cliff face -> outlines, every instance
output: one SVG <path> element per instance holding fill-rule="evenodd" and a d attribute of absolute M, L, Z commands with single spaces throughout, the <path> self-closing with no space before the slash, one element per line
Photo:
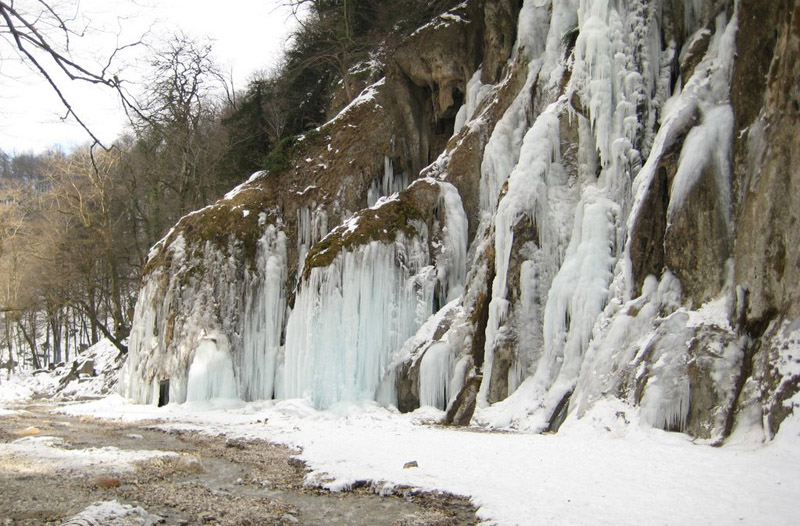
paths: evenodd
<path fill-rule="evenodd" d="M 153 251 L 137 306 L 122 390 L 141 403 L 154 402 L 167 378 L 172 401 L 235 395 L 244 399 L 308 397 L 320 409 L 342 401 L 374 400 L 406 411 L 427 404 L 446 411 L 449 422 L 554 432 L 565 419 L 606 414 L 688 434 L 717 443 L 736 431 L 763 430 L 769 438 L 795 406 L 800 376 L 800 279 L 798 171 L 800 8 L 795 1 L 633 0 L 626 2 L 470 0 L 423 26 L 386 51 L 370 85 L 337 116 L 293 145 L 291 166 L 279 173 L 257 173 L 217 204 L 185 217 Z M 225 374 L 199 374 L 212 366 Z"/>

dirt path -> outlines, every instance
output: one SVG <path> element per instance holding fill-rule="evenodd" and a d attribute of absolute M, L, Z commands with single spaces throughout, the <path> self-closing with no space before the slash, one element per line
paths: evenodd
<path fill-rule="evenodd" d="M 404 495 L 378 496 L 366 487 L 338 494 L 302 487 L 305 466 L 291 458 L 296 451 L 262 441 L 230 440 L 187 432 L 169 433 L 148 428 L 152 423 L 123 424 L 51 413 L 48 406 L 29 406 L 24 412 L 0 417 L 0 525 L 27 525 L 60 524 L 95 502 L 113 500 L 142 507 L 149 513 L 163 517 L 161 524 L 280 525 L 332 526 L 443 526 L 476 524 L 475 511 L 466 499 L 445 495 L 423 494 L 407 491 Z M 49 436 L 62 438 L 61 451 L 111 447 L 125 451 L 160 451 L 176 453 L 138 462 L 132 470 L 110 467 L 75 468 L 68 463 L 16 454 L 7 444 L 26 436 Z"/>

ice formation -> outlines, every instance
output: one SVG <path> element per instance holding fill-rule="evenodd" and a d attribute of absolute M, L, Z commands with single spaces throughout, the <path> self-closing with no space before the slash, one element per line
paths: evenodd
<path fill-rule="evenodd" d="M 330 265 L 313 268 L 301 285 L 286 327 L 286 336 L 283 397 L 310 397 L 316 406 L 324 408 L 342 401 L 374 400 L 378 398 L 381 381 L 387 374 L 393 356 L 434 311 L 435 289 L 444 290 L 445 295 L 458 295 L 463 285 L 466 263 L 466 220 L 458 193 L 448 183 L 438 183 L 446 219 L 442 231 L 441 250 L 435 256 L 428 252 L 428 233 L 424 225 L 419 225 L 418 235 L 407 239 L 401 232 L 392 243 L 376 241 L 339 253 Z M 331 235 L 348 235 L 335 230 Z"/>
<path fill-rule="evenodd" d="M 256 261 L 262 272 L 255 274 L 249 274 L 245 287 L 246 295 L 242 336 L 242 352 L 238 354 L 237 369 L 239 373 L 238 392 L 240 397 L 246 400 L 268 399 L 273 397 L 276 389 L 275 380 L 281 346 L 281 337 L 286 306 L 286 297 L 284 285 L 287 279 L 288 264 L 287 259 L 285 234 L 272 228 L 267 228 L 267 234 L 258 241 Z"/>
<path fill-rule="evenodd" d="M 255 271 L 247 271 L 242 280 L 233 261 L 242 255 L 232 248 L 233 255 L 227 256 L 207 243 L 201 251 L 192 251 L 181 234 L 165 249 L 173 262 L 169 275 L 157 271 L 147 280 L 137 300 L 137 317 L 130 336 L 129 353 L 121 375 L 120 390 L 124 395 L 141 403 L 156 403 L 162 382 L 168 381 L 170 402 L 187 401 L 189 384 L 193 386 L 192 400 L 206 400 L 216 397 L 236 397 L 248 400 L 268 398 L 274 394 L 275 371 L 278 367 L 281 332 L 286 304 L 284 285 L 287 271 L 286 237 L 283 231 L 265 223 L 266 216 L 260 218 L 264 231 L 258 242 Z M 231 375 L 199 374 L 208 359 L 220 367 L 232 361 L 235 390 L 230 388 Z M 220 346 L 217 353 L 209 352 L 208 339 L 212 333 Z M 206 269 L 212 269 L 213 280 L 198 279 L 197 275 Z M 189 378 L 194 363 L 198 363 L 196 377 Z M 198 352 L 206 358 L 197 358 Z"/>
<path fill-rule="evenodd" d="M 371 207 L 375 205 L 381 197 L 385 197 L 401 191 L 408 186 L 408 174 L 404 172 L 395 173 L 394 165 L 392 160 L 388 156 L 384 156 L 384 170 L 382 176 L 373 180 L 372 184 L 368 192 L 367 199 L 368 206 Z"/>
<path fill-rule="evenodd" d="M 238 398 L 237 388 L 234 376 L 233 360 L 230 353 L 229 344 L 226 336 L 219 334 L 212 334 L 201 337 L 188 371 L 186 401 L 204 401 L 218 399 L 233 399 Z"/>
<path fill-rule="evenodd" d="M 652 2 L 583 2 L 577 7 L 578 35 L 575 44 L 573 70 L 566 93 L 535 117 L 523 140 L 511 139 L 502 120 L 487 147 L 482 176 L 484 196 L 499 203 L 493 216 L 496 266 L 487 326 L 484 373 L 478 401 L 484 408 L 476 419 L 491 426 L 514 426 L 541 431 L 554 424 L 556 413 L 577 391 L 583 404 L 608 392 L 608 385 L 599 386 L 595 374 L 606 364 L 624 365 L 635 358 L 628 353 L 620 362 L 618 344 L 626 340 L 630 350 L 639 349 L 647 335 L 664 331 L 663 355 L 647 357 L 656 364 L 639 400 L 645 421 L 656 427 L 683 429 L 689 409 L 689 391 L 687 341 L 693 334 L 680 317 L 667 319 L 655 330 L 655 316 L 629 316 L 605 308 L 629 300 L 632 286 L 628 272 L 627 217 L 630 210 L 640 214 L 640 204 L 631 188 L 651 174 L 667 142 L 676 138 L 675 126 L 687 126 L 687 106 L 700 109 L 701 119 L 685 138 L 667 217 L 692 189 L 700 171 L 710 165 L 723 206 L 730 207 L 729 185 L 732 114 L 725 102 L 730 81 L 732 38 L 737 22 L 727 23 L 723 13 L 716 21 L 717 30 L 702 63 L 706 73 L 692 78 L 677 100 L 667 101 L 670 86 L 664 82 L 675 43 L 661 49 L 658 9 Z M 520 344 L 507 378 L 509 398 L 489 407 L 495 354 L 511 330 Z M 523 258 L 518 279 L 522 301 L 512 304 L 508 288 L 508 269 L 517 226 L 524 220 L 535 229 L 536 238 L 514 256 Z M 565 125 L 575 127 L 580 138 L 576 173 L 563 165 L 560 140 Z M 686 32 L 701 31 L 698 3 L 686 2 Z M 513 168 L 494 162 L 494 141 L 507 138 L 503 161 L 518 160 Z M 561 54 L 557 50 L 534 48 L 532 69 Z M 526 40 L 526 19 L 535 19 L 536 3 L 528 2 L 520 17 L 520 41 Z M 525 123 L 527 108 L 512 104 L 503 121 Z M 596 323 L 611 323 L 614 330 L 593 340 Z M 572 115 L 577 96 L 585 119 Z M 551 38 L 546 43 L 561 49 L 565 43 Z M 540 80 L 542 93 L 556 93 Z M 663 126 L 659 129 L 653 116 L 660 112 Z M 570 3 L 554 2 L 553 13 Z M 482 209 L 492 210 L 491 202 L 482 202 Z M 506 195 L 498 195 L 505 179 Z M 610 320 L 602 322 L 604 311 Z M 569 20 L 554 16 L 553 21 Z"/>
<path fill-rule="evenodd" d="M 419 241 L 400 238 L 393 245 L 374 241 L 354 251 L 339 255 L 330 266 L 312 269 L 309 277 L 300 290 L 287 325 L 284 397 L 311 397 L 317 407 L 327 407 L 335 402 L 374 399 L 382 376 L 390 360 L 391 352 L 401 346 L 431 312 L 434 280 L 426 279 L 425 272 L 428 257 Z M 397 267 L 396 258 L 405 258 L 407 268 Z"/>
<path fill-rule="evenodd" d="M 738 5 L 689 0 L 667 3 L 656 0 L 525 0 L 518 17 L 517 40 L 499 83 L 482 84 L 482 70 L 468 71 L 463 79 L 464 103 L 454 116 L 454 140 L 424 175 L 436 176 L 408 184 L 417 175 L 398 171 L 398 159 L 375 151 L 376 171 L 367 175 L 358 206 L 371 207 L 353 214 L 340 201 L 306 200 L 287 217 L 263 221 L 253 266 L 236 268 L 237 249 L 190 246 L 180 234 L 157 250 L 171 254 L 171 267 L 151 273 L 139 298 L 124 393 L 142 402 L 153 401 L 160 380 L 170 377 L 171 398 L 178 401 L 234 394 L 245 399 L 303 397 L 321 409 L 342 402 L 376 400 L 386 405 L 399 403 L 400 384 L 411 377 L 417 404 L 448 410 L 468 384 L 477 386 L 475 424 L 540 431 L 557 428 L 565 415 L 583 416 L 597 401 L 613 396 L 641 412 L 637 420 L 654 427 L 691 432 L 713 442 L 730 431 L 730 412 L 738 393 L 747 343 L 730 322 L 734 303 L 747 300 L 729 278 L 706 305 L 690 304 L 676 269 L 663 262 L 640 277 L 632 249 L 635 226 L 657 212 L 648 200 L 661 176 L 665 183 L 664 230 L 675 228 L 701 183 L 710 183 L 726 239 L 733 235 L 733 175 L 734 111 L 730 94 L 736 46 Z M 434 209 L 398 225 L 389 210 L 421 187 L 429 184 L 438 195 Z M 463 144 L 480 145 L 479 178 L 465 184 L 449 164 Z M 336 117 L 378 101 L 388 81 L 382 78 Z M 229 351 L 219 341 L 213 353 L 206 336 L 227 334 Z M 222 377 L 200 373 L 211 362 L 223 364 Z M 331 258 L 319 258 L 313 247 L 327 245 Z M 473 199 L 476 210 L 464 211 L 461 197 Z M 210 280 L 193 279 L 195 268 L 204 268 Z M 349 173 L 338 194 L 356 179 Z M 298 235 L 289 249 L 292 223 Z M 382 213 L 393 219 L 374 225 Z M 710 415 L 698 424 L 696 414 Z"/>

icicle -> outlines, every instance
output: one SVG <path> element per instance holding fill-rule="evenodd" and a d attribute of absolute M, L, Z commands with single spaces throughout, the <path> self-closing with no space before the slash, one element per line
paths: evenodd
<path fill-rule="evenodd" d="M 310 248 L 324 237 L 328 232 L 327 211 L 322 207 L 315 208 L 312 212 L 310 207 L 300 207 L 297 211 L 297 248 L 298 260 L 296 278 L 297 281 L 302 276 L 305 263 L 306 256 Z"/>
<path fill-rule="evenodd" d="M 566 225 L 571 221 L 570 192 L 566 191 L 567 179 L 561 164 L 559 137 L 559 104 L 553 104 L 540 116 L 528 132 L 521 148 L 520 161 L 509 179 L 507 193 L 500 202 L 495 218 L 495 274 L 486 332 L 484 378 L 479 393 L 479 404 L 486 405 L 493 361 L 495 341 L 501 327 L 505 322 L 510 305 L 507 298 L 508 271 L 514 239 L 514 229 L 521 220 L 528 219 L 533 223 L 539 233 L 538 246 L 534 250 L 542 249 L 543 253 L 535 256 L 540 264 L 540 276 L 545 278 L 541 288 L 546 292 L 547 280 L 555 272 L 566 246 Z M 536 332 L 539 328 L 535 326 L 520 326 L 520 333 Z M 548 198 L 551 192 L 561 200 L 557 205 Z M 558 207 L 550 210 L 551 203 Z M 537 353 L 538 349 L 529 349 L 533 353 Z"/>
<path fill-rule="evenodd" d="M 649 379 L 640 403 L 642 420 L 653 427 L 671 430 L 684 430 L 689 411 L 690 391 L 688 372 L 688 343 L 692 333 L 687 329 L 688 315 L 682 312 L 677 312 L 661 323 L 651 344 L 654 354 L 650 361 L 654 364 L 651 371 L 647 372 Z"/>
<path fill-rule="evenodd" d="M 468 224 L 460 196 L 456 188 L 448 183 L 440 183 L 440 201 L 445 213 L 445 223 L 442 234 L 442 248 L 436 259 L 439 281 L 442 288 L 445 292 L 446 304 L 463 294 L 467 265 Z"/>
<path fill-rule="evenodd" d="M 671 187 L 671 195 L 668 211 L 669 219 L 686 199 L 708 165 L 714 173 L 717 194 L 722 198 L 723 210 L 727 222 L 730 222 L 730 190 L 731 152 L 733 128 L 733 109 L 727 105 L 721 105 L 702 110 L 703 118 L 701 123 L 690 130 L 683 144 L 676 174 Z"/>
<path fill-rule="evenodd" d="M 518 161 L 523 138 L 528 125 L 527 114 L 527 106 L 530 100 L 529 93 L 537 78 L 538 69 L 529 73 L 525 86 L 497 124 L 484 150 L 484 155 L 481 166 L 480 193 L 480 211 L 492 213 L 496 208 L 499 196 L 503 186 Z"/>
<path fill-rule="evenodd" d="M 453 136 L 458 135 L 465 125 L 475 117 L 475 113 L 477 109 L 484 101 L 491 91 L 492 86 L 481 84 L 482 69 L 478 69 L 467 83 L 466 89 L 465 102 L 459 110 L 455 118 L 454 131 Z"/>
<path fill-rule="evenodd" d="M 309 207 L 299 207 L 297 210 L 297 251 L 298 257 L 296 278 L 302 275 L 302 271 L 307 253 L 311 245 L 311 213 Z"/>
<path fill-rule="evenodd" d="M 608 288 L 613 276 L 615 257 L 613 249 L 620 210 L 618 205 L 599 195 L 594 195 L 590 192 L 579 206 L 575 221 L 575 228 L 565 260 L 552 283 L 545 308 L 543 334 L 545 348 L 536 373 L 536 378 L 546 386 L 552 385 L 560 374 L 564 380 L 575 383 L 584 353 L 588 345 L 593 325 L 608 300 Z"/>
<path fill-rule="evenodd" d="M 187 401 L 207 401 L 217 399 L 238 399 L 233 367 L 228 340 L 223 334 L 209 334 L 202 338 L 194 354 L 193 360 L 188 372 Z"/>
<path fill-rule="evenodd" d="M 401 192 L 409 185 L 408 176 L 405 172 L 395 173 L 393 162 L 388 156 L 384 156 L 384 169 L 383 173 L 380 177 L 373 180 L 368 192 L 367 201 L 369 207 L 374 207 L 382 197 L 386 197 Z"/>
<path fill-rule="evenodd" d="M 274 383 L 286 302 L 284 291 L 287 273 L 286 235 L 270 225 L 259 242 L 257 250 L 257 264 L 259 271 L 252 279 L 248 279 L 245 290 L 247 296 L 242 335 L 243 348 L 237 360 L 240 394 L 244 400 L 272 399 L 275 388 Z"/>
<path fill-rule="evenodd" d="M 419 380 L 420 406 L 431 406 L 442 410 L 446 408 L 450 395 L 450 382 L 453 369 L 453 357 L 451 349 L 447 342 L 438 341 L 431 344 L 425 352 L 420 363 Z"/>
<path fill-rule="evenodd" d="M 408 251 L 408 260 L 427 260 L 424 246 L 416 240 L 404 240 L 401 235 L 395 244 L 385 244 L 375 241 L 349 252 L 340 253 L 330 266 L 312 268 L 308 280 L 297 295 L 294 308 L 287 325 L 284 380 L 285 397 L 310 397 L 317 408 L 324 408 L 341 401 L 374 400 L 381 380 L 389 365 L 391 353 L 401 348 L 402 344 L 432 312 L 434 282 L 422 276 L 415 277 L 396 265 L 398 244 Z"/>

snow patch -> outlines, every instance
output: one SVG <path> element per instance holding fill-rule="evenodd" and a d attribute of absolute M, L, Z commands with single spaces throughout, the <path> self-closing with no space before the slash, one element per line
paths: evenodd
<path fill-rule="evenodd" d="M 116 500 L 103 501 L 95 502 L 79 513 L 71 517 L 64 522 L 65 525 L 76 524 L 74 525 L 85 524 L 93 525 L 112 524 L 116 526 L 153 526 L 157 524 L 161 524 L 164 520 L 161 516 L 148 514 L 142 507 L 123 504 Z"/>

